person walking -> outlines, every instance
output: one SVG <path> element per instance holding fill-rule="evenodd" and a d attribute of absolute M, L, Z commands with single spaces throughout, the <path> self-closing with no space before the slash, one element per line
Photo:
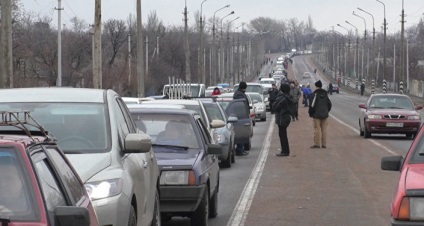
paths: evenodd
<path fill-rule="evenodd" d="M 331 111 L 332 105 L 327 93 L 322 87 L 322 82 L 319 80 L 315 83 L 316 89 L 309 97 L 310 103 L 308 111 L 310 117 L 313 118 L 314 136 L 314 145 L 311 146 L 311 148 L 321 148 L 319 147 L 326 148 L 327 146 L 327 129 L 328 123 L 327 119 L 329 116 L 329 112 Z M 321 145 L 319 144 L 321 140 Z"/>
<path fill-rule="evenodd" d="M 279 89 L 278 91 L 277 87 L 275 83 L 273 83 L 271 88 L 270 88 L 268 92 L 269 96 L 268 101 L 269 99 L 269 103 L 270 109 L 271 114 L 275 114 L 274 113 L 273 107 L 272 107 L 274 102 L 275 102 L 277 95 L 278 97 Z"/>
<path fill-rule="evenodd" d="M 290 96 L 290 85 L 286 84 L 281 84 L 279 93 L 276 99 L 273 107 L 275 111 L 275 123 L 278 125 L 280 142 L 281 147 L 280 152 L 275 155 L 281 157 L 290 155 L 289 143 L 287 135 L 287 129 L 291 121 L 291 116 L 293 104 L 292 98 Z"/>
<path fill-rule="evenodd" d="M 364 94 L 365 88 L 365 84 L 363 81 L 360 86 L 361 96 L 365 95 Z"/>
<path fill-rule="evenodd" d="M 242 81 L 240 81 L 238 89 L 234 92 L 233 97 L 233 99 L 243 99 L 245 104 L 246 112 L 247 110 L 247 115 L 250 115 L 250 112 L 248 98 L 245 93 L 246 91 L 247 86 L 246 82 Z M 237 144 L 236 145 L 236 154 L 237 156 L 241 156 L 248 155 L 249 153 L 245 151 L 243 143 L 239 143 Z"/>
<path fill-rule="evenodd" d="M 333 91 L 333 86 L 331 82 L 330 82 L 328 87 L 328 91 L 330 94 L 331 96 Z"/>
<path fill-rule="evenodd" d="M 294 81 L 293 80 L 290 84 L 290 95 L 292 99 L 293 103 L 292 114 L 292 120 L 293 122 L 297 120 L 298 122 L 298 104 L 301 93 L 299 88 L 296 82 Z"/>

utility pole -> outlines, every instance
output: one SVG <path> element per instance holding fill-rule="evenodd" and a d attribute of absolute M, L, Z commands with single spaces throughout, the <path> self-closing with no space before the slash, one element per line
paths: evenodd
<path fill-rule="evenodd" d="M 404 10 L 404 0 L 402 0 L 402 6 L 401 23 L 401 60 L 400 71 L 400 75 L 399 90 L 400 94 L 403 94 L 403 83 L 404 79 L 405 63 L 405 57 L 404 38 L 405 34 L 404 25 L 405 22 L 404 17 L 405 17 Z"/>
<path fill-rule="evenodd" d="M 101 89 L 102 87 L 102 63 L 101 58 L 102 60 L 101 43 L 101 0 L 95 0 L 95 18 L 94 25 L 93 29 L 94 29 L 93 39 L 94 45 L 93 50 L 93 88 L 97 89 Z"/>
<path fill-rule="evenodd" d="M 184 27 L 185 39 L 184 45 L 185 53 L 185 77 L 186 83 L 190 84 L 191 83 L 190 66 L 190 54 L 189 49 L 188 30 L 188 22 L 187 13 L 188 15 L 187 8 L 187 0 L 185 2 L 184 15 L 184 19 L 185 29 Z"/>
<path fill-rule="evenodd" d="M 12 2 L 13 1 L 9 0 L 2 1 L 1 10 L 1 51 L 1 67 L 2 77 L 0 85 L 0 88 L 9 88 L 7 87 L 13 88 L 13 66 L 12 43 Z"/>
<path fill-rule="evenodd" d="M 145 62 L 145 77 L 148 77 L 148 73 L 149 75 L 148 70 L 149 64 L 148 57 L 149 59 L 148 55 L 149 41 L 148 36 L 146 36 L 145 45 L 146 45 L 145 56 L 146 57 Z"/>
<path fill-rule="evenodd" d="M 130 86 L 131 82 L 131 57 L 132 59 L 131 52 L 131 34 L 129 34 L 128 37 L 128 86 Z"/>
<path fill-rule="evenodd" d="M 58 87 L 62 86 L 62 62 L 61 43 L 61 33 L 62 29 L 61 18 L 61 12 L 63 9 L 61 6 L 61 0 L 58 0 L 58 7 L 54 9 L 58 10 L 58 67 L 57 65 L 58 72 L 56 84 Z"/>
<path fill-rule="evenodd" d="M 137 0 L 137 76 L 138 80 L 137 85 L 137 96 L 140 97 L 144 97 L 145 89 L 144 84 L 145 86 L 145 80 L 143 66 L 143 53 L 142 25 L 141 4 L 141 0 Z"/>

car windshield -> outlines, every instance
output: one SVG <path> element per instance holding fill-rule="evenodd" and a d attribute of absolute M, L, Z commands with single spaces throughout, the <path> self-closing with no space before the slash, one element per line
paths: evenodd
<path fill-rule="evenodd" d="M 36 201 L 35 197 L 30 194 L 35 194 L 34 187 L 30 185 L 32 180 L 29 177 L 25 167 L 20 163 L 24 161 L 19 157 L 17 150 L 9 147 L 1 147 L 0 150 L 0 217 L 3 218 L 8 217 L 13 221 L 34 221 L 40 217 L 39 214 L 38 205 L 34 205 Z"/>
<path fill-rule="evenodd" d="M 204 103 L 204 106 L 210 119 L 213 120 L 221 120 L 225 122 L 224 116 L 222 114 L 220 110 L 218 105 L 215 103 Z"/>
<path fill-rule="evenodd" d="M 91 103 L 55 103 L 0 103 L 0 109 L 7 111 L 23 111 L 27 110 L 31 112 L 31 116 L 45 129 L 55 136 L 61 149 L 66 153 L 96 153 L 109 151 L 108 146 L 110 137 L 107 126 L 106 110 L 103 104 Z M 0 130 L 18 130 L 18 128 L 3 126 Z M 30 130 L 38 130 L 30 126 L 29 127 Z"/>
<path fill-rule="evenodd" d="M 369 107 L 372 108 L 393 109 L 402 109 L 415 110 L 414 106 L 410 100 L 406 97 L 402 96 L 374 96 L 370 101 Z"/>
<path fill-rule="evenodd" d="M 181 115 L 162 113 L 132 113 L 132 116 L 136 123 L 139 129 L 143 131 L 147 134 L 152 138 L 152 143 L 159 146 L 166 147 L 170 147 L 174 146 L 179 147 L 185 147 L 197 149 L 200 147 L 198 140 L 193 127 L 191 123 L 188 115 Z M 178 148 L 181 152 L 185 150 L 185 148 Z"/>
<path fill-rule="evenodd" d="M 259 102 L 259 103 L 262 102 L 263 102 L 263 101 L 260 95 L 256 94 L 249 94 L 249 95 L 253 101 L 255 100 Z"/>

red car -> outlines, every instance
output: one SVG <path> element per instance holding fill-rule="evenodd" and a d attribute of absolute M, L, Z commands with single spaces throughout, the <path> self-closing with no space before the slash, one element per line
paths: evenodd
<path fill-rule="evenodd" d="M 421 106 L 416 106 L 407 95 L 397 94 L 372 94 L 367 100 L 366 104 L 359 104 L 359 108 L 361 108 L 359 119 L 359 127 L 360 135 L 370 139 L 372 133 L 387 134 L 406 134 L 407 137 L 414 138 L 418 132 L 421 126 L 421 121 L 420 114 L 416 111 L 424 108 Z"/>
<path fill-rule="evenodd" d="M 391 204 L 391 225 L 395 226 L 404 225 L 424 225 L 424 210 L 423 212 L 424 204 L 424 127 L 422 127 L 418 135 L 413 142 L 405 157 L 399 156 L 395 156 L 383 157 L 381 161 L 381 170 L 400 171 L 400 176 L 397 188 Z"/>
<path fill-rule="evenodd" d="M 93 226 L 99 225 L 96 214 L 86 190 L 81 180 L 61 150 L 57 146 L 55 138 L 49 135 L 32 119 L 28 113 L 22 113 L 0 112 L 0 219 L 1 225 L 14 226 L 45 226 L 56 225 Z"/>

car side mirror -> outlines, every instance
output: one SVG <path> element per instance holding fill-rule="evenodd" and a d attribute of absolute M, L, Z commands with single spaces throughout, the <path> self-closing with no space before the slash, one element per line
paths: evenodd
<path fill-rule="evenodd" d="M 231 116 L 228 118 L 228 122 L 233 123 L 234 123 L 238 121 L 238 118 L 235 116 Z"/>
<path fill-rule="evenodd" d="M 225 122 L 221 120 L 214 119 L 210 124 L 211 128 L 220 128 L 225 126 Z"/>
<path fill-rule="evenodd" d="M 381 168 L 382 170 L 395 171 L 400 171 L 403 160 L 403 156 L 389 156 L 387 157 L 383 157 L 381 160 Z"/>
<path fill-rule="evenodd" d="M 54 209 L 55 221 L 56 221 L 55 225 L 66 226 L 89 226 L 90 224 L 90 215 L 88 209 L 84 207 L 70 206 L 59 206 Z"/>
<path fill-rule="evenodd" d="M 136 133 L 131 133 L 133 134 L 128 134 L 125 138 L 125 148 L 124 152 L 127 153 L 146 153 L 150 151 L 152 146 L 152 143 L 151 138 L 148 134 Z"/>
<path fill-rule="evenodd" d="M 423 106 L 421 105 L 417 105 L 416 107 L 415 105 L 415 110 L 419 110 L 423 109 Z"/>
<path fill-rule="evenodd" d="M 218 144 L 208 144 L 208 154 L 218 155 L 222 154 L 222 146 Z"/>
<path fill-rule="evenodd" d="M 367 109 L 365 104 L 359 104 L 358 106 L 360 107 L 358 108 Z"/>

